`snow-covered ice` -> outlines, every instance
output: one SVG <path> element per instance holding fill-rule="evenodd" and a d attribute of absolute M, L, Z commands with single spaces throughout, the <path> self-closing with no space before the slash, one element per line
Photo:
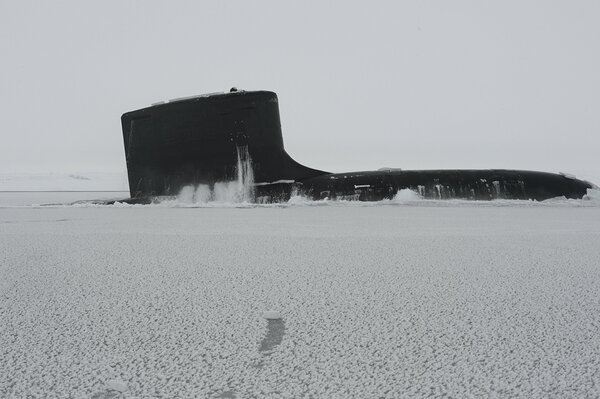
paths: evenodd
<path fill-rule="evenodd" d="M 442 396 L 457 397 L 599 397 L 600 389 L 600 207 L 592 201 L 509 202 L 477 203 L 421 201 L 410 196 L 376 204 L 307 203 L 297 198 L 286 206 L 231 207 L 139 206 L 0 207 L 0 397 L 79 398 L 135 397 L 140 398 L 274 398 L 278 397 L 377 398 Z M 267 321 L 264 311 L 275 310 L 284 318 Z"/>
<path fill-rule="evenodd" d="M 127 385 L 125 382 L 118 380 L 111 380 L 107 382 L 106 386 L 108 390 L 112 390 L 120 392 L 126 392 L 128 389 Z"/>
<path fill-rule="evenodd" d="M 41 190 L 46 191 L 52 190 L 87 191 L 104 191 L 127 190 L 128 185 L 127 180 L 127 173 L 125 171 L 118 173 L 79 172 L 67 173 L 55 173 L 51 172 L 43 173 L 0 173 L 0 191 L 37 191 Z"/>

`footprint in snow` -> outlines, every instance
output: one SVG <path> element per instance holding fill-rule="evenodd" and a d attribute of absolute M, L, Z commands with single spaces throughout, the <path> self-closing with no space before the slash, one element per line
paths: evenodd
<path fill-rule="evenodd" d="M 112 380 L 107 382 L 104 391 L 98 392 L 92 395 L 91 399 L 117 399 L 124 398 L 124 394 L 128 389 L 127 385 L 125 382 L 118 380 Z"/>
<path fill-rule="evenodd" d="M 222 393 L 216 398 L 229 399 L 236 399 L 237 397 L 235 392 L 231 391 L 227 391 Z"/>

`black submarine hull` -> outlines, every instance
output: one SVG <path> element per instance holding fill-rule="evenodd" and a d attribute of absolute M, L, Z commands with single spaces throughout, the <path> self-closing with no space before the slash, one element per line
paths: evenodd
<path fill-rule="evenodd" d="M 539 201 L 555 197 L 582 198 L 594 185 L 567 175 L 542 172 L 498 169 L 484 170 L 413 170 L 383 169 L 376 171 L 332 173 L 306 167 L 293 160 L 284 150 L 277 94 L 266 91 L 235 91 L 228 93 L 206 95 L 170 101 L 124 114 L 121 118 L 131 199 L 131 203 L 147 203 L 158 197 L 175 196 L 185 187 L 203 185 L 212 190 L 218 183 L 243 179 L 240 184 L 248 186 L 254 202 L 275 202 L 286 201 L 293 195 L 302 195 L 312 199 L 375 201 L 393 198 L 399 190 L 409 189 L 428 199 L 458 199 L 481 200 L 506 199 L 533 200 Z M 252 172 L 249 178 L 240 174 L 242 169 Z"/>
<path fill-rule="evenodd" d="M 313 199 L 343 199 L 373 201 L 393 198 L 399 190 L 410 189 L 426 199 L 458 199 L 481 200 L 506 199 L 531 200 L 543 200 L 556 197 L 581 198 L 586 194 L 588 188 L 592 188 L 592 184 L 563 175 L 540 172 L 516 170 L 421 170 L 362 172 L 337 174 L 309 179 L 303 182 L 303 189 L 311 194 Z"/>

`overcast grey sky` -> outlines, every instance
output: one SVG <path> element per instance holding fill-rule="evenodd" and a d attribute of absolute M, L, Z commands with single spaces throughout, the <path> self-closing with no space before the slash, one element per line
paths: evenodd
<path fill-rule="evenodd" d="M 1 1 L 0 6 L 0 173 L 37 172 L 125 171 L 125 163 L 119 115 L 164 99 L 229 89 L 272 90 L 279 94 L 285 148 L 298 161 L 311 167 L 338 172 L 383 167 L 420 168 L 516 168 L 570 173 L 600 183 L 600 1 L 391 1 L 387 2 L 183 1 Z"/>

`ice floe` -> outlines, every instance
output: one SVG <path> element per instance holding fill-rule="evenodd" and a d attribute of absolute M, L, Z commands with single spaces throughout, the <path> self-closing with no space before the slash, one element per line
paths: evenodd
<path fill-rule="evenodd" d="M 392 200 L 374 204 L 319 202 L 279 206 L 188 208 L 171 204 L 144 206 L 67 206 L 0 208 L 0 397 L 164 398 L 187 397 L 218 398 L 286 397 L 377 398 L 418 397 L 596 397 L 600 395 L 600 302 L 597 294 L 600 290 L 600 208 L 590 200 L 553 200 L 546 203 L 470 203 L 416 200 L 400 204 Z"/>

